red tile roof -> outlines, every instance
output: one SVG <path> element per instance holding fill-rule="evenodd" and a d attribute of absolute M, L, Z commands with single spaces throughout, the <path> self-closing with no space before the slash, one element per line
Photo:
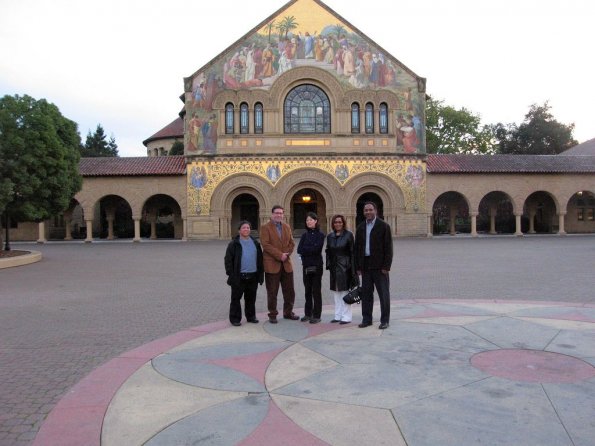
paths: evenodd
<path fill-rule="evenodd" d="M 81 158 L 79 165 L 79 172 L 83 177 L 106 176 L 137 176 L 160 175 L 184 175 L 186 171 L 186 164 L 184 156 L 160 156 L 158 157 L 109 157 Z"/>
<path fill-rule="evenodd" d="M 468 155 L 459 154 L 455 155 L 428 155 L 427 162 L 427 170 L 429 174 L 488 173 L 595 173 L 595 156 L 535 155 Z"/>
<path fill-rule="evenodd" d="M 184 121 L 179 117 L 173 121 L 169 124 L 142 142 L 146 146 L 150 142 L 155 140 L 162 139 L 176 138 L 183 139 L 184 135 Z"/>

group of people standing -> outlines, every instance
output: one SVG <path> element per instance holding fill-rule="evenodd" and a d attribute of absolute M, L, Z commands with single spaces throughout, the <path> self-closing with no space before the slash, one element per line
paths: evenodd
<path fill-rule="evenodd" d="M 295 244 L 290 226 L 283 222 L 284 210 L 280 205 L 273 206 L 271 220 L 260 229 L 260 243 L 250 235 L 251 226 L 248 221 L 240 222 L 237 236 L 229 243 L 225 256 L 225 268 L 231 290 L 229 318 L 232 325 L 240 327 L 242 318 L 241 299 L 244 296 L 245 318 L 250 323 L 257 323 L 255 304 L 258 284 L 266 283 L 269 324 L 278 323 L 277 297 L 280 286 L 283 294 L 283 318 L 316 324 L 321 322 L 322 300 L 322 279 L 324 267 L 329 271 L 330 290 L 335 302 L 335 312 L 331 323 L 347 324 L 352 321 L 352 306 L 344 302 L 343 298 L 349 290 L 359 287 L 361 281 L 362 320 L 358 327 L 363 328 L 372 325 L 374 288 L 378 292 L 381 314 L 379 329 L 387 329 L 390 322 L 390 306 L 389 275 L 393 254 L 391 227 L 377 216 L 377 205 L 367 201 L 364 205 L 364 221 L 357 227 L 355 235 L 347 229 L 346 221 L 343 215 L 333 215 L 331 232 L 326 236 L 320 231 L 318 217 L 314 212 L 308 212 L 306 216 L 306 231 L 302 234 L 296 252 L 301 256 L 305 298 L 304 316 L 300 317 L 293 312 L 295 297 L 293 270 L 291 259 Z M 326 241 L 326 263 L 321 255 Z"/>

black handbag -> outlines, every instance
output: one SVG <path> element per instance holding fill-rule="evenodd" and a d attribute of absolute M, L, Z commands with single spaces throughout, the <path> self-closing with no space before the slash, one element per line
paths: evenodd
<path fill-rule="evenodd" d="M 361 301 L 361 287 L 356 287 L 351 290 L 344 296 L 343 297 L 344 302 L 349 305 L 354 304 L 359 304 Z"/>
<path fill-rule="evenodd" d="M 309 276 L 309 275 L 313 275 L 317 274 L 318 268 L 317 266 L 307 266 L 309 267 L 305 267 L 305 274 Z"/>

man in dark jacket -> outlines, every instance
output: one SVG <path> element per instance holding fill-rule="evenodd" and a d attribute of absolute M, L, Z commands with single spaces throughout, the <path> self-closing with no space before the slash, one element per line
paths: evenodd
<path fill-rule="evenodd" d="M 231 299 L 229 317 L 231 324 L 235 326 L 241 326 L 242 312 L 240 302 L 243 294 L 245 302 L 245 315 L 248 322 L 255 323 L 260 322 L 256 318 L 255 303 L 258 284 L 263 284 L 264 278 L 263 253 L 260 244 L 250 236 L 251 226 L 248 221 L 241 221 L 239 227 L 239 234 L 228 245 L 225 256 L 225 269 L 228 276 L 227 284 L 231 286 Z"/>
<path fill-rule="evenodd" d="M 390 225 L 377 217 L 377 208 L 374 202 L 366 202 L 363 209 L 365 220 L 357 227 L 355 241 L 355 260 L 357 273 L 362 276 L 362 323 L 358 326 L 362 328 L 372 325 L 373 317 L 373 306 L 374 300 L 373 295 L 374 287 L 376 287 L 380 302 L 381 316 L 379 330 L 388 328 L 390 320 L 390 306 L 389 275 L 393 254 L 393 243 Z"/>

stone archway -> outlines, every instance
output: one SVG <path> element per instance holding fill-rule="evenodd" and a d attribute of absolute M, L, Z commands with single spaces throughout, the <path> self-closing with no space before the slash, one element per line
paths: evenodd
<path fill-rule="evenodd" d="M 529 195 L 525 201 L 523 211 L 523 217 L 521 223 L 521 231 L 529 234 L 544 233 L 564 232 L 564 227 L 560 228 L 560 220 L 557 216 L 557 210 L 558 206 L 553 195 L 548 192 L 542 191 L 537 191 Z"/>
<path fill-rule="evenodd" d="M 129 203 L 123 197 L 116 195 L 106 195 L 97 202 L 94 212 L 96 218 L 93 218 L 93 228 L 87 228 L 87 238 L 89 238 L 89 231 L 92 230 L 93 237 L 105 238 L 111 240 L 115 238 L 123 239 L 134 238 L 135 232 L 132 209 Z"/>
<path fill-rule="evenodd" d="M 298 190 L 291 199 L 291 226 L 296 237 L 300 236 L 306 229 L 305 220 L 308 212 L 313 212 L 317 214 L 321 232 L 327 233 L 328 229 L 326 220 L 327 210 L 326 201 L 321 193 L 309 187 Z"/>
<path fill-rule="evenodd" d="M 153 240 L 158 239 L 172 238 L 179 239 L 183 238 L 183 225 L 181 208 L 179 204 L 174 198 L 164 194 L 157 194 L 148 198 L 145 202 L 141 212 L 140 233 L 140 237 L 146 237 Z"/>
<path fill-rule="evenodd" d="M 568 201 L 566 209 L 565 224 L 566 231 L 570 233 L 595 233 L 595 194 L 589 191 L 582 190 L 575 193 Z"/>
<path fill-rule="evenodd" d="M 405 201 L 403 192 L 396 183 L 389 178 L 383 175 L 375 173 L 365 173 L 357 176 L 348 182 L 346 186 L 346 194 L 349 198 L 347 202 L 349 207 L 345 214 L 347 221 L 347 226 L 355 231 L 357 218 L 360 214 L 363 222 L 363 202 L 366 201 L 365 197 L 378 197 L 369 201 L 375 201 L 382 209 L 382 217 L 391 227 L 393 235 L 398 234 L 399 216 L 402 216 L 405 209 Z"/>
<path fill-rule="evenodd" d="M 231 205 L 230 233 L 234 234 L 238 226 L 240 221 L 246 221 L 250 222 L 252 231 L 258 231 L 260 226 L 260 207 L 258 199 L 253 194 L 244 192 L 234 198 Z"/>
<path fill-rule="evenodd" d="M 439 195 L 433 204 L 432 211 L 433 223 L 432 230 L 432 234 L 446 234 L 455 235 L 458 233 L 471 233 L 471 221 L 469 209 L 469 204 L 467 198 L 459 192 L 450 191 Z"/>
<path fill-rule="evenodd" d="M 476 227 L 478 232 L 482 232 L 492 234 L 514 234 L 516 231 L 516 225 L 513 202 L 509 195 L 500 191 L 492 191 L 485 195 L 479 203 Z"/>

